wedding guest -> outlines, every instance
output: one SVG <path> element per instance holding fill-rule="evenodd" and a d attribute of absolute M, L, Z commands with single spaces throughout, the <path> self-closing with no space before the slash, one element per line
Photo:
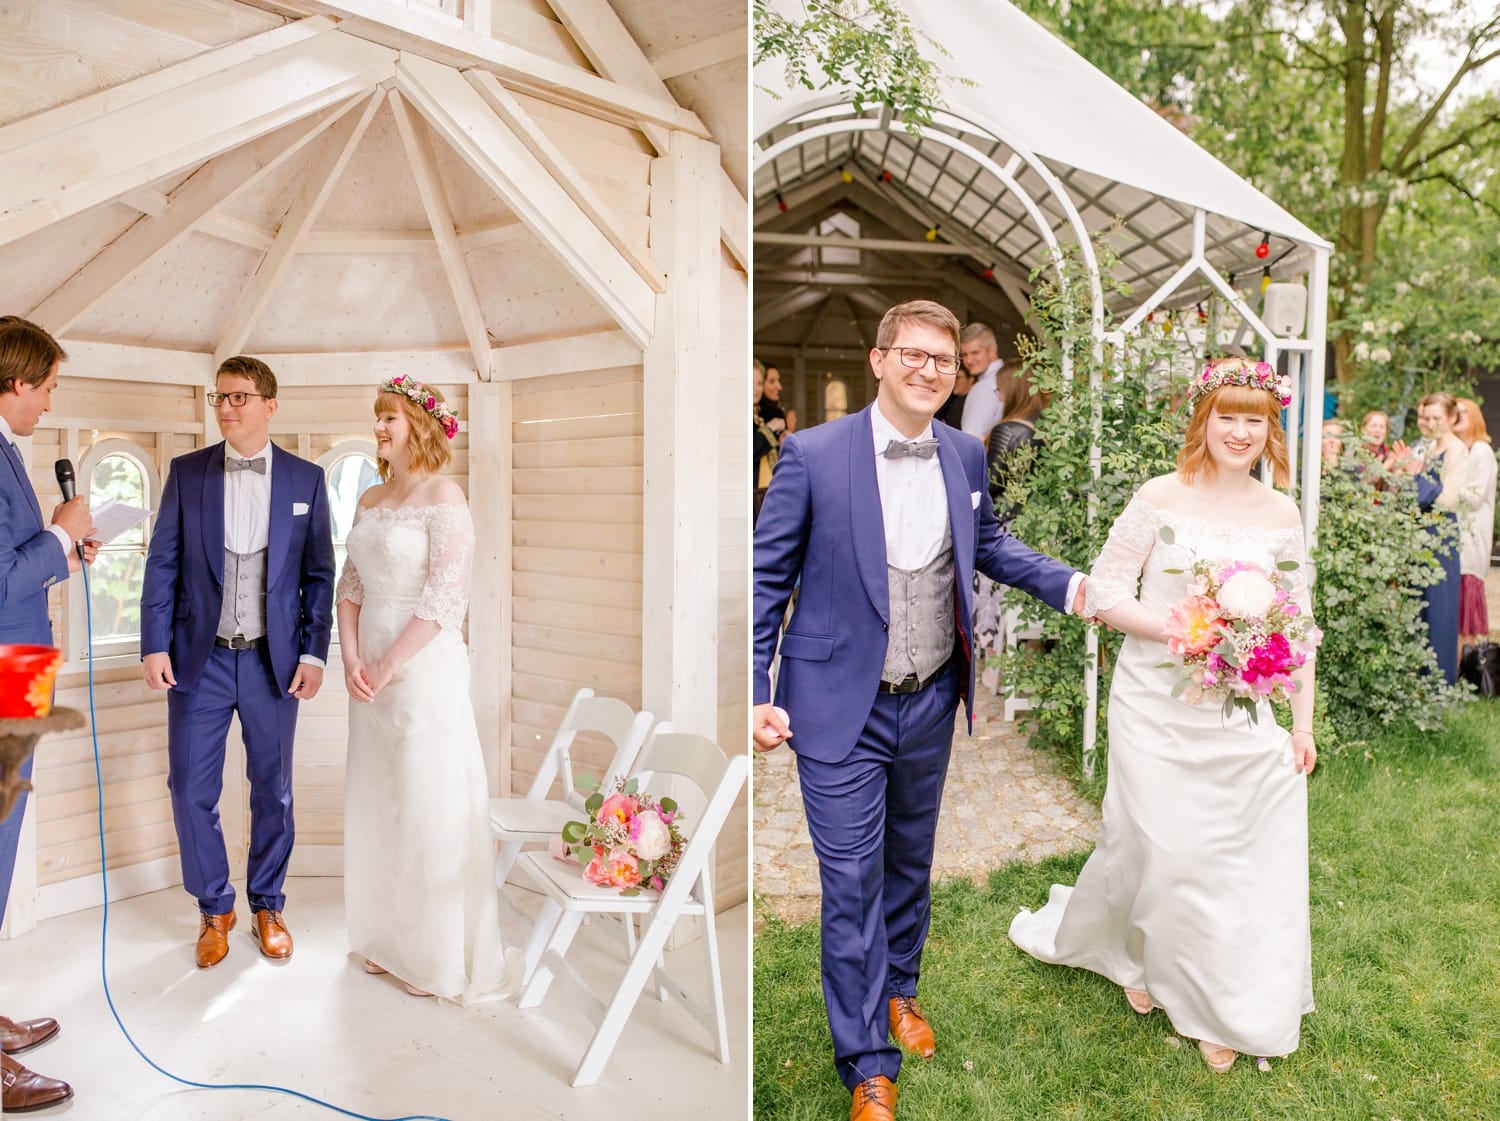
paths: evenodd
<path fill-rule="evenodd" d="M 1227 1072 L 1240 1054 L 1281 1057 L 1298 1049 L 1302 1017 L 1312 1011 L 1306 775 L 1315 767 L 1313 665 L 1256 649 L 1261 672 L 1289 673 L 1299 687 L 1291 694 L 1292 732 L 1278 728 L 1269 700 L 1258 698 L 1255 715 L 1192 692 L 1215 684 L 1181 686 L 1184 672 L 1168 644 L 1173 618 L 1196 599 L 1194 561 L 1211 559 L 1255 566 L 1264 574 L 1290 563 L 1291 599 L 1305 615 L 1310 609 L 1307 560 L 1299 511 L 1292 500 L 1252 473 L 1264 458 L 1278 487 L 1288 485 L 1289 465 L 1280 412 L 1290 400 L 1289 383 L 1265 363 L 1220 358 L 1193 384 L 1191 413 L 1176 472 L 1146 481 L 1116 520 L 1089 576 L 1084 610 L 1125 633 L 1108 692 L 1109 771 L 1099 841 L 1073 886 L 1054 885 L 1041 911 L 1020 910 L 1009 927 L 1016 945 L 1043 962 L 1089 969 L 1120 986 L 1132 1010 L 1144 1015 L 1160 1006 L 1178 1034 L 1198 1040 L 1203 1060 L 1215 1072 Z M 1240 585 L 1240 593 L 1267 609 L 1276 590 L 1263 577 Z"/>
<path fill-rule="evenodd" d="M 1429 630 L 1429 642 L 1446 682 L 1456 683 L 1459 657 L 1460 562 L 1459 555 L 1459 528 L 1456 512 L 1467 476 L 1468 449 L 1452 429 L 1457 420 L 1457 401 L 1452 395 L 1442 392 L 1425 395 L 1418 404 L 1418 426 L 1424 433 L 1424 454 L 1418 455 L 1398 440 L 1393 447 L 1393 463 L 1417 477 L 1417 501 L 1422 510 L 1436 510 L 1447 524 L 1446 540 L 1434 546 L 1435 555 L 1443 570 L 1440 577 L 1424 590 L 1423 619 Z"/>
<path fill-rule="evenodd" d="M 1390 453 L 1390 448 L 1387 442 L 1389 437 L 1389 417 L 1384 411 L 1372 410 L 1363 415 L 1360 426 L 1361 437 L 1365 451 L 1373 457 L 1383 462 L 1387 459 Z"/>
<path fill-rule="evenodd" d="M 752 364 L 753 391 L 752 406 L 753 433 L 752 438 L 752 489 L 758 491 L 768 486 L 770 477 L 779 449 L 780 435 L 784 430 L 784 421 L 769 422 L 763 415 L 761 407 L 764 399 L 765 367 L 757 358 Z"/>
<path fill-rule="evenodd" d="M 0 316 L 0 457 L 6 462 L 0 469 L 0 643 L 53 646 L 48 609 L 48 590 L 93 561 L 98 547 L 89 539 L 94 530 L 86 496 L 80 495 L 55 507 L 47 525 L 14 438 L 32 436 L 41 417 L 50 409 L 64 350 L 44 328 L 16 316 Z M 3 1069 L 0 1113 L 23 1112 L 55 1105 L 74 1096 L 69 1083 L 33 1072 L 11 1056 L 48 1042 L 58 1032 L 57 1020 L 47 1017 L 17 1022 L 0 1015 L 0 1065 Z M 24 789 L 8 816 L 0 824 L 0 917 L 3 921 L 12 881 L 27 796 Z M 30 779 L 33 760 L 29 755 L 21 767 L 21 778 Z"/>
<path fill-rule="evenodd" d="M 961 429 L 985 442 L 1002 417 L 997 377 L 1004 364 L 998 354 L 997 341 L 992 329 L 986 324 L 976 322 L 965 325 L 960 333 L 960 354 L 964 368 L 973 380 L 964 404 L 961 423 Z"/>
<path fill-rule="evenodd" d="M 1003 385 L 1002 410 L 1004 418 L 992 431 L 987 450 L 987 461 L 990 498 L 997 506 L 997 515 L 1002 529 L 1008 532 L 1020 510 L 1019 501 L 1001 508 L 1005 490 L 1017 477 L 1018 453 L 1036 440 L 1036 420 L 1050 402 L 1050 394 L 1033 391 L 1030 377 L 1019 374 L 1005 380 Z"/>
<path fill-rule="evenodd" d="M 284 884 L 294 842 L 293 747 L 300 702 L 313 699 L 321 688 L 331 636 L 335 563 L 327 483 L 322 468 L 272 444 L 268 430 L 278 407 L 275 373 L 261 360 L 241 354 L 221 362 L 207 400 L 224 440 L 173 459 L 152 534 L 141 593 L 142 671 L 149 688 L 167 693 L 168 786 L 185 889 L 195 899 L 200 919 L 194 957 L 199 968 L 210 968 L 227 956 L 236 896 L 218 814 L 227 738 L 232 718 L 238 716 L 245 749 L 251 820 L 245 887 L 261 955 L 284 961 L 294 948 L 284 917 Z"/>
<path fill-rule="evenodd" d="M 1497 463 L 1482 411 L 1473 399 L 1459 398 L 1454 433 L 1468 448 L 1467 466 L 1460 507 L 1461 512 L 1459 639 L 1461 647 L 1489 638 L 1489 624 L 1485 591 L 1485 576 L 1489 569 L 1493 546 L 1497 475 Z"/>
<path fill-rule="evenodd" d="M 961 428 L 962 417 L 969 393 L 975 383 L 975 379 L 965 366 L 961 366 L 955 378 L 954 391 L 943 404 L 934 416 L 934 420 L 947 424 L 955 428 Z"/>
<path fill-rule="evenodd" d="M 1321 436 L 1321 469 L 1323 473 L 1337 466 L 1343 453 L 1345 433 L 1343 423 L 1335 418 L 1322 421 Z"/>
<path fill-rule="evenodd" d="M 779 369 L 769 365 L 765 370 L 762 398 L 760 404 L 760 414 L 771 428 L 780 437 L 796 430 L 796 410 L 786 409 L 782 404 L 783 383 Z"/>
<path fill-rule="evenodd" d="M 350 943 L 369 973 L 394 975 L 410 993 L 466 1004 L 511 995 L 522 982 L 521 951 L 504 947 L 499 930 L 485 771 L 472 701 L 470 663 L 462 629 L 468 606 L 474 531 L 464 492 L 454 480 L 438 474 L 449 461 L 459 422 L 437 391 L 403 374 L 382 384 L 374 401 L 376 450 L 382 483 L 363 493 L 336 597 L 346 687 L 349 693 L 349 745 L 345 789 L 344 896 Z"/>

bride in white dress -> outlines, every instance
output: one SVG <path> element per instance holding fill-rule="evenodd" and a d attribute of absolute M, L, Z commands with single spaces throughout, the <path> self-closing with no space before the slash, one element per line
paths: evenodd
<path fill-rule="evenodd" d="M 466 611 L 474 532 L 464 494 L 455 482 L 435 475 L 450 459 L 448 442 L 457 431 L 456 420 L 435 391 L 406 377 L 384 383 L 375 401 L 377 454 L 383 482 L 363 494 L 347 542 L 347 559 L 337 590 L 337 614 L 350 707 L 344 818 L 345 903 L 350 942 L 370 973 L 391 972 L 412 994 L 466 1003 L 512 995 L 521 981 L 521 952 L 504 948 L 500 935 L 485 773 L 470 695 L 470 667 L 461 628 Z"/>
<path fill-rule="evenodd" d="M 1194 707 L 1171 693 L 1181 674 L 1163 640 L 1167 613 L 1185 598 L 1193 559 L 1254 562 L 1271 572 L 1279 561 L 1295 561 L 1292 596 L 1304 612 L 1310 611 L 1305 550 L 1297 505 L 1250 474 L 1264 455 L 1278 484 L 1285 485 L 1288 467 L 1279 409 L 1284 386 L 1267 367 L 1228 358 L 1212 364 L 1194 384 L 1194 408 L 1177 472 L 1146 482 L 1117 519 L 1087 583 L 1085 612 L 1126 633 L 1110 685 L 1108 779 L 1099 841 L 1074 886 L 1055 885 L 1040 912 L 1020 911 L 1009 928 L 1013 942 L 1042 961 L 1091 969 L 1121 986 L 1137 1013 L 1161 1007 L 1178 1033 L 1197 1040 L 1210 1068 L 1227 1072 L 1239 1052 L 1260 1057 L 1285 1055 L 1297 1049 L 1302 1015 L 1313 1011 L 1310 962 L 1306 778 L 1314 766 L 1312 661 L 1294 672 L 1293 733 L 1276 725 L 1269 702 L 1260 700 L 1257 723 L 1239 708 L 1228 718 L 1212 699 Z"/>

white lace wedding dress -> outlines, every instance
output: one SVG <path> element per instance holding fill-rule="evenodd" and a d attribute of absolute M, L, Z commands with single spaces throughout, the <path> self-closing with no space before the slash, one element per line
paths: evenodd
<path fill-rule="evenodd" d="M 1040 912 L 1020 911 L 1009 928 L 1012 941 L 1041 961 L 1087 968 L 1128 989 L 1144 990 L 1167 1014 L 1178 1033 L 1256 1056 L 1282 1056 L 1297 1049 L 1301 1016 L 1313 1010 L 1310 962 L 1306 779 L 1293 768 L 1290 735 L 1276 725 L 1269 703 L 1261 701 L 1258 724 L 1238 709 L 1227 719 L 1212 698 L 1195 707 L 1170 695 L 1181 670 L 1160 666 L 1173 660 L 1164 644 L 1125 637 L 1110 685 L 1108 776 L 1099 841 L 1074 886 L 1055 885 Z M 1309 611 L 1306 560 L 1301 530 L 1233 526 L 1161 510 L 1136 497 L 1118 518 L 1088 580 L 1086 614 L 1108 609 L 1137 594 L 1144 607 L 1163 616 L 1184 597 L 1188 576 L 1163 570 L 1191 568 L 1193 558 L 1255 562 L 1269 569 L 1283 559 L 1301 564 L 1291 575 L 1296 603 Z M 1169 526 L 1174 545 L 1161 540 L 1161 527 Z"/>
<path fill-rule="evenodd" d="M 336 598 L 360 603 L 358 648 L 366 664 L 381 656 L 414 615 L 440 623 L 442 630 L 398 671 L 371 703 L 350 700 L 344 827 L 346 919 L 352 948 L 405 982 L 441 998 L 466 1003 L 511 995 L 521 983 L 521 951 L 504 949 L 500 934 L 484 768 L 470 694 L 470 662 L 460 628 L 467 610 L 473 527 L 466 505 L 444 504 L 420 507 L 359 509 L 347 540 L 348 555 Z"/>

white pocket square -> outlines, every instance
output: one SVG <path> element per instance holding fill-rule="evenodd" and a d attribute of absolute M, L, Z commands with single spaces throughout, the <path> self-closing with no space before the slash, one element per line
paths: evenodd
<path fill-rule="evenodd" d="M 971 509 L 977 509 L 980 504 L 982 492 L 971 492 Z"/>
<path fill-rule="evenodd" d="M 294 502 L 292 510 L 293 516 L 302 516 L 308 514 L 309 510 L 309 504 L 301 502 Z M 976 505 L 977 503 L 977 495 L 976 497 Z"/>

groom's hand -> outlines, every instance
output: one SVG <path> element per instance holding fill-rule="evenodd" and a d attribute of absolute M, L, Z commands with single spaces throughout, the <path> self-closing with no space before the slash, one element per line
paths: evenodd
<path fill-rule="evenodd" d="M 752 729 L 755 748 L 758 751 L 771 751 L 792 736 L 786 712 L 769 703 L 755 705 L 753 709 L 753 722 Z"/>
<path fill-rule="evenodd" d="M 299 663 L 287 693 L 305 701 L 313 699 L 320 690 L 324 676 L 324 668 L 308 663 Z"/>
<path fill-rule="evenodd" d="M 176 682 L 172 669 L 170 655 L 165 652 L 145 654 L 143 658 L 143 677 L 152 690 L 164 691 L 176 686 Z"/>

